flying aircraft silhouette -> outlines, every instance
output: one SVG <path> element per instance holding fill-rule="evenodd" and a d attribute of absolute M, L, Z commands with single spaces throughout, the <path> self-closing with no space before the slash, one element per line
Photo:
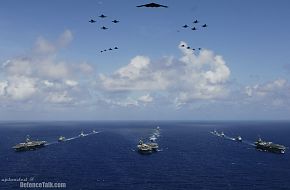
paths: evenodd
<path fill-rule="evenodd" d="M 103 51 L 99 51 L 102 53 L 103 53 Z"/>
<path fill-rule="evenodd" d="M 106 16 L 102 14 L 103 15 L 98 16 L 101 18 L 103 18 L 108 17 Z"/>
<path fill-rule="evenodd" d="M 118 49 L 118 47 L 113 48 L 116 49 Z"/>
<path fill-rule="evenodd" d="M 185 25 L 181 27 L 185 28 L 189 27 L 189 26 L 185 24 Z"/>
<path fill-rule="evenodd" d="M 187 48 L 188 49 L 190 49 L 189 45 Z"/>
<path fill-rule="evenodd" d="M 193 27 L 192 30 L 197 30 L 196 27 Z"/>
<path fill-rule="evenodd" d="M 192 48 L 193 51 L 195 51 L 195 48 Z"/>
<path fill-rule="evenodd" d="M 155 3 L 148 3 L 150 4 L 146 4 L 137 6 L 135 7 L 145 7 L 156 8 L 161 7 L 168 8 L 168 6 L 163 5 Z"/>
<path fill-rule="evenodd" d="M 182 43 L 181 47 L 185 47 L 184 43 L 183 45 Z"/>
<path fill-rule="evenodd" d="M 192 23 L 196 23 L 195 24 L 199 22 L 200 21 L 196 20 Z"/>
<path fill-rule="evenodd" d="M 106 49 L 102 51 L 108 51 Z"/>
<path fill-rule="evenodd" d="M 116 20 L 111 21 L 114 23 L 118 23 L 120 21 Z"/>
<path fill-rule="evenodd" d="M 201 26 L 203 27 L 207 27 L 209 25 L 205 24 L 203 25 Z"/>
<path fill-rule="evenodd" d="M 201 50 L 203 48 L 198 48 L 198 50 Z"/>
<path fill-rule="evenodd" d="M 111 51 L 113 49 L 111 48 L 107 49 Z"/>
<path fill-rule="evenodd" d="M 109 29 L 108 28 L 104 26 L 102 27 L 100 28 L 104 30 L 105 30 Z"/>
<path fill-rule="evenodd" d="M 97 22 L 96 21 L 92 19 L 88 22 L 93 23 Z"/>

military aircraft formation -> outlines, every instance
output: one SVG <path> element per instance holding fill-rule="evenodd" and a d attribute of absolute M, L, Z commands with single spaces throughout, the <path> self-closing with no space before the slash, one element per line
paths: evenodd
<path fill-rule="evenodd" d="M 105 49 L 100 51 L 101 53 L 105 52 L 119 49 L 118 47 L 114 47 L 114 48 Z M 108 18 L 107 17 L 107 16 L 103 14 L 102 13 L 99 17 L 102 19 Z M 120 22 L 120 21 L 115 19 L 111 21 L 112 23 L 116 24 Z M 101 30 L 108 30 L 109 28 L 105 26 L 100 27 Z M 90 23 L 96 23 L 97 21 L 93 19 L 89 20 Z"/>
<path fill-rule="evenodd" d="M 118 50 L 119 48 L 118 47 L 114 47 L 114 48 L 105 49 L 100 51 L 100 53 L 101 53 L 114 50 Z"/>
<path fill-rule="evenodd" d="M 136 6 L 136 7 L 141 8 L 141 7 L 150 8 L 168 8 L 168 6 L 155 3 L 147 3 L 149 4 L 145 4 Z M 184 29 L 189 28 L 194 31 L 199 29 L 198 28 L 197 24 L 201 22 L 200 21 L 195 19 L 192 23 L 195 24 L 191 27 L 186 24 L 181 27 L 186 28 Z M 183 44 L 180 46 L 187 49 L 190 49 L 194 51 L 197 50 L 201 50 L 201 48 L 192 48 Z M 105 52 L 119 49 L 118 47 L 114 47 L 114 48 L 105 49 L 100 51 L 100 53 L 101 53 Z M 108 18 L 107 17 L 107 16 L 103 14 L 102 13 L 99 17 L 102 19 Z M 115 24 L 119 23 L 121 21 L 115 19 L 115 20 L 110 21 Z M 99 28 L 103 30 L 108 30 L 109 28 L 105 26 L 103 26 Z M 97 21 L 93 19 L 89 20 L 90 23 L 96 23 Z M 200 27 L 204 28 L 208 27 L 207 23 L 200 26 Z M 178 31 L 179 33 L 179 30 Z"/>
<path fill-rule="evenodd" d="M 194 20 L 193 22 L 194 26 L 190 28 L 192 29 L 191 30 L 195 31 L 196 29 L 197 31 L 197 27 L 198 26 L 194 25 L 200 22 L 198 20 Z M 189 28 L 190 26 L 186 24 L 181 27 L 185 28 Z M 202 28 L 205 28 L 209 26 L 206 24 L 201 25 Z"/>
<path fill-rule="evenodd" d="M 107 17 L 107 16 L 103 14 L 102 13 L 99 17 L 103 19 Z M 103 27 L 100 27 L 100 29 L 105 30 L 109 29 L 109 28 L 105 26 L 101 26 Z M 93 19 L 89 20 L 90 23 L 96 23 L 97 21 Z M 115 24 L 120 22 L 121 21 L 114 19 L 116 20 L 111 21 L 114 23 L 115 23 Z"/>
<path fill-rule="evenodd" d="M 193 50 L 194 51 L 199 50 L 199 51 L 203 49 L 201 48 L 192 48 L 189 46 L 184 45 L 186 44 L 181 44 L 180 47 L 185 48 L 189 50 Z"/>

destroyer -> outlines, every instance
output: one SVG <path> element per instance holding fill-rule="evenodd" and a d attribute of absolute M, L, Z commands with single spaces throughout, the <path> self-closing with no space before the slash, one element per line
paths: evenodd
<path fill-rule="evenodd" d="M 215 129 L 214 131 L 210 131 L 211 134 L 219 136 L 220 135 Z"/>
<path fill-rule="evenodd" d="M 286 147 L 282 145 L 271 143 L 273 142 L 269 142 L 263 141 L 260 137 L 255 143 L 257 149 L 271 152 L 275 153 L 279 153 L 284 154 L 286 149 Z"/>
<path fill-rule="evenodd" d="M 32 141 L 29 136 L 27 136 L 26 141 L 25 143 L 20 143 L 12 147 L 16 151 L 22 151 L 33 150 L 44 147 L 46 143 L 46 141 Z"/>
<path fill-rule="evenodd" d="M 80 137 L 84 137 L 85 135 L 83 131 L 82 130 L 79 136 Z"/>
<path fill-rule="evenodd" d="M 58 140 L 58 142 L 62 142 L 65 141 L 66 138 L 64 136 L 60 136 Z"/>
<path fill-rule="evenodd" d="M 241 142 L 242 142 L 242 138 L 243 137 L 239 136 L 235 138 L 236 141 Z"/>

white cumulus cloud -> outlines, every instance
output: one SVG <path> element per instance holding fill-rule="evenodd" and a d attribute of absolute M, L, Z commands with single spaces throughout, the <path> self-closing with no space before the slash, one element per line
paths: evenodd
<path fill-rule="evenodd" d="M 56 42 L 51 42 L 47 40 L 43 37 L 38 37 L 37 42 L 36 40 L 34 50 L 36 53 L 45 54 L 49 54 L 54 53 L 60 48 L 66 47 L 73 39 L 73 35 L 71 31 L 69 30 L 65 30 L 60 36 Z"/>
<path fill-rule="evenodd" d="M 113 74 L 109 76 L 103 75 L 105 74 L 100 74 L 101 85 L 105 90 L 112 91 L 130 91 L 151 90 L 160 90 L 165 89 L 168 85 L 168 81 L 164 78 L 160 72 L 152 70 L 151 64 L 149 58 L 144 56 L 135 56 L 129 64 L 119 69 Z"/>
<path fill-rule="evenodd" d="M 60 47 L 64 47 L 68 45 L 73 39 L 73 35 L 71 31 L 69 30 L 65 30 L 61 35 L 58 40 L 58 46 Z"/>
<path fill-rule="evenodd" d="M 73 80 L 65 80 L 65 84 L 71 87 L 74 87 L 78 85 L 78 82 Z"/>
<path fill-rule="evenodd" d="M 175 59 L 171 57 L 153 63 L 148 57 L 142 56 L 135 56 L 128 65 L 122 67 L 110 75 L 100 74 L 100 81 L 101 87 L 105 90 L 114 92 L 117 91 L 128 91 L 126 92 L 143 91 L 163 93 L 169 94 L 172 102 L 179 106 L 189 103 L 195 100 L 212 99 L 220 98 L 226 96 L 228 92 L 226 84 L 230 76 L 230 70 L 223 59 L 221 55 L 215 55 L 211 50 L 203 50 L 198 54 L 194 54 L 192 50 L 179 47 L 183 54 L 183 56 L 179 59 Z M 185 42 L 181 42 L 181 44 L 186 44 Z"/>
<path fill-rule="evenodd" d="M 153 97 L 151 96 L 149 95 L 151 94 L 146 94 L 148 95 L 144 95 L 138 98 L 139 101 L 145 103 L 149 103 L 153 101 Z"/>
<path fill-rule="evenodd" d="M 284 79 L 279 79 L 263 84 L 256 84 L 252 86 L 246 86 L 245 89 L 245 93 L 250 97 L 254 96 L 255 97 L 263 97 L 271 94 L 280 92 L 282 89 L 282 91 L 288 88 L 287 85 L 287 81 Z"/>
<path fill-rule="evenodd" d="M 14 77 L 9 77 L 8 81 L 8 85 L 6 90 L 7 94 L 6 95 L 10 98 L 14 100 L 23 100 L 31 98 L 37 91 L 36 80 L 37 79 L 30 78 L 23 76 L 12 76 Z"/>
<path fill-rule="evenodd" d="M 1 101 L 12 105 L 18 102 L 25 102 L 28 100 L 36 105 L 40 103 L 65 104 L 76 104 L 79 102 L 85 102 L 82 98 L 90 96 L 85 94 L 87 86 L 87 84 L 81 84 L 82 80 L 87 81 L 94 73 L 93 67 L 87 63 L 70 63 L 58 60 L 55 55 L 51 55 L 51 53 L 58 53 L 59 48 L 62 48 L 69 44 L 73 37 L 72 32 L 66 29 L 55 42 L 51 42 L 42 37 L 37 39 L 35 45 L 35 51 L 25 56 L 20 56 L 7 60 L 1 65 L 0 74 L 0 93 Z"/>
<path fill-rule="evenodd" d="M 63 91 L 65 92 L 53 92 L 49 93 L 45 100 L 46 102 L 58 104 L 69 103 L 74 100 L 73 99 L 71 96 L 70 97 L 67 91 Z"/>

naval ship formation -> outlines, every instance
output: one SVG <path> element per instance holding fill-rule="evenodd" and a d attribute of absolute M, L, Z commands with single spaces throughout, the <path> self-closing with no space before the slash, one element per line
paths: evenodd
<path fill-rule="evenodd" d="M 159 147 L 158 143 L 156 141 L 160 135 L 160 127 L 158 126 L 150 137 L 148 142 L 144 142 L 143 140 L 140 140 L 137 146 L 138 152 L 142 154 L 150 154 L 154 152 L 157 152 Z M 255 146 L 257 150 L 267 151 L 270 152 L 284 154 L 286 150 L 287 147 L 283 146 L 285 145 L 276 144 L 272 142 L 264 141 L 260 138 L 253 144 L 249 144 Z M 43 147 L 46 145 L 48 145 L 46 141 L 31 140 L 29 136 L 27 136 L 26 141 L 22 143 L 20 143 L 12 147 L 15 151 L 20 151 L 35 150 Z M 226 135 L 222 132 L 218 132 L 215 130 L 210 132 L 212 133 L 212 134 L 223 138 L 233 140 L 239 142 L 244 142 L 248 144 L 247 141 L 244 141 L 241 136 L 237 136 L 236 138 L 232 138 Z M 58 142 L 63 142 L 68 140 L 75 139 L 73 138 L 67 139 L 63 136 L 58 137 Z M 90 134 L 84 134 L 83 130 L 78 137 L 84 137 L 88 135 Z M 91 134 L 94 134 L 99 133 L 94 130 L 93 130 Z"/>
<path fill-rule="evenodd" d="M 30 140 L 32 139 L 28 136 L 27 135 L 26 141 L 22 143 L 20 143 L 12 147 L 15 151 L 22 151 L 35 150 L 46 146 L 50 144 L 45 141 L 38 141 Z M 83 137 L 87 136 L 91 134 L 95 134 L 100 133 L 94 130 L 93 129 L 92 133 L 86 134 L 84 134 L 83 130 L 77 137 L 69 138 L 71 139 L 67 139 L 63 136 L 60 136 L 57 141 L 60 143 L 61 142 L 62 142 L 74 139 L 78 137 Z"/>
<path fill-rule="evenodd" d="M 139 142 L 137 146 L 138 152 L 141 154 L 150 154 L 154 152 L 157 152 L 159 147 L 158 143 L 156 141 L 157 139 L 160 135 L 160 128 L 158 125 L 156 129 L 155 130 L 155 131 L 152 136 L 149 137 L 149 142 L 145 143 L 144 144 L 143 140 L 139 140 Z"/>

